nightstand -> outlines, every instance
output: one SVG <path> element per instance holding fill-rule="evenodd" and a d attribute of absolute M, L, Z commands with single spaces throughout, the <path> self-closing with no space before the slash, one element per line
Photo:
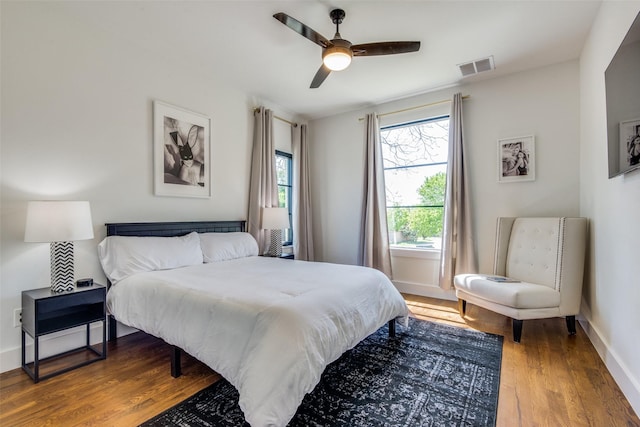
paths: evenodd
<path fill-rule="evenodd" d="M 22 367 L 35 383 L 96 361 L 106 359 L 106 287 L 97 283 L 92 286 L 77 288 L 70 292 L 58 293 L 52 292 L 50 288 L 35 289 L 22 292 Z M 52 333 L 83 325 L 86 325 L 86 345 L 40 360 L 39 355 L 39 340 L 41 336 Z M 89 351 L 97 356 L 41 376 L 40 371 L 40 364 L 49 360 L 82 351 Z M 103 333 L 102 344 L 102 352 L 97 351 L 90 344 L 90 324 L 101 320 Z M 25 358 L 26 342 L 26 333 L 34 339 L 34 362 L 27 364 Z"/>

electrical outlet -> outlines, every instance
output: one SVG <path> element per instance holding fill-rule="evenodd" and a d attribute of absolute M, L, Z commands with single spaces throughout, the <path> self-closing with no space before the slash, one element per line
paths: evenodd
<path fill-rule="evenodd" d="M 13 312 L 13 326 L 16 327 L 20 327 L 22 323 L 22 309 L 20 308 L 15 308 Z"/>

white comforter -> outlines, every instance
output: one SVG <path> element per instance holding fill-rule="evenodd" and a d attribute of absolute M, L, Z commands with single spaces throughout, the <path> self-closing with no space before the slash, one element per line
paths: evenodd
<path fill-rule="evenodd" d="M 140 273 L 120 281 L 110 289 L 107 298 L 108 309 L 120 322 L 145 331 L 183 349 L 218 372 L 237 388 L 240 396 L 239 403 L 247 421 L 254 427 L 267 426 L 285 426 L 293 416 L 305 395 L 314 388 L 326 366 L 391 319 L 402 318 L 406 321 L 408 310 L 402 297 L 385 275 L 374 269 L 354 266 L 286 260 L 263 257 L 249 257 L 162 271 Z"/>

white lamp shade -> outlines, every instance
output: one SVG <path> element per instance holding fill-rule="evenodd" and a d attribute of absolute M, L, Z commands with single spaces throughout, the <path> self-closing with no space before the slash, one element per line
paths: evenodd
<path fill-rule="evenodd" d="M 273 208 L 263 208 L 262 213 L 262 229 L 278 230 L 290 228 L 288 212 L 286 208 L 275 207 Z"/>
<path fill-rule="evenodd" d="M 94 237 L 90 206 L 89 202 L 85 201 L 28 201 L 24 241 L 29 242 L 62 242 L 91 239 Z"/>

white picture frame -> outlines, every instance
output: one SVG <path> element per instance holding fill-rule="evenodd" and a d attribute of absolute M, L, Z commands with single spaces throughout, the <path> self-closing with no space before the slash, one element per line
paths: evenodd
<path fill-rule="evenodd" d="M 158 196 L 211 198 L 211 168 L 212 162 L 210 134 L 211 130 L 211 119 L 207 116 L 159 101 L 153 101 L 153 139 L 154 161 L 154 194 Z"/>
<path fill-rule="evenodd" d="M 498 183 L 504 183 L 531 181 L 535 181 L 535 140 L 533 135 L 527 135 L 525 136 L 515 137 L 499 139 L 497 152 L 498 158 Z"/>

